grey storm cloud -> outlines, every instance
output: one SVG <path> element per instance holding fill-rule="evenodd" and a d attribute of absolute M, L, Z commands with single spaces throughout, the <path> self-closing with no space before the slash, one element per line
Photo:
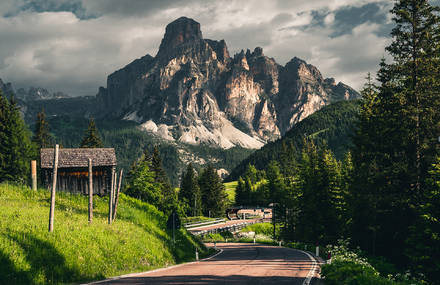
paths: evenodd
<path fill-rule="evenodd" d="M 308 1 L 290 0 L 265 1 L 261 0 L 226 0 L 222 1 L 206 0 L 53 0 L 30 1 L 26 0 L 1 0 L 0 35 L 1 40 L 0 57 L 0 78 L 18 87 L 41 86 L 53 91 L 62 91 L 74 96 L 96 94 L 99 86 L 105 86 L 107 75 L 145 54 L 156 55 L 166 24 L 181 16 L 191 17 L 200 23 L 204 37 L 216 40 L 225 39 L 231 54 L 242 50 L 253 49 L 257 46 L 263 47 L 265 55 L 275 58 L 282 65 L 295 56 L 302 58 L 318 67 L 326 77 L 333 77 L 357 88 L 362 87 L 366 72 L 376 72 L 378 63 L 385 53 L 384 48 L 390 41 L 391 18 L 388 12 L 391 7 L 389 0 L 312 0 Z"/>

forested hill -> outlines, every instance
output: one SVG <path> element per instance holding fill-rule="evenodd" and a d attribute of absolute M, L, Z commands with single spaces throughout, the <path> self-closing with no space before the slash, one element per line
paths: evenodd
<path fill-rule="evenodd" d="M 299 158 L 301 154 L 301 150 L 304 142 L 304 138 L 311 139 L 318 145 L 327 144 L 328 148 L 332 150 L 338 159 L 342 159 L 351 143 L 350 137 L 356 120 L 359 109 L 359 99 L 352 101 L 343 101 L 332 104 L 321 109 L 298 123 L 281 138 L 273 142 L 267 144 L 259 150 L 253 153 L 239 164 L 231 173 L 227 180 L 231 181 L 236 179 L 245 172 L 248 164 L 252 164 L 258 169 L 265 169 L 271 160 L 280 160 L 280 156 L 283 152 L 283 144 L 285 149 L 293 149 L 295 157 Z"/>

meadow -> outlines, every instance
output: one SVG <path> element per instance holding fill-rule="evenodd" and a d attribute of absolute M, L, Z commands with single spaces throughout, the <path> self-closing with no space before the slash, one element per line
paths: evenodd
<path fill-rule="evenodd" d="M 205 246 L 198 240 L 183 229 L 176 231 L 174 244 L 172 232 L 166 229 L 166 217 L 153 206 L 121 194 L 116 220 L 110 226 L 107 219 L 109 198 L 94 196 L 94 216 L 92 224 L 88 224 L 88 196 L 57 192 L 56 200 L 54 232 L 48 233 L 50 192 L 46 190 L 33 191 L 24 187 L 5 184 L 0 184 L 0 284 L 55 284 L 91 281 L 133 272 L 140 272 L 193 260 L 196 247 L 202 257 L 210 254 Z"/>

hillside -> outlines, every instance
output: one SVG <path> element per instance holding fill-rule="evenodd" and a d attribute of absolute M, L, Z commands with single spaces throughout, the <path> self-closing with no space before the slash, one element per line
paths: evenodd
<path fill-rule="evenodd" d="M 48 234 L 49 199 L 51 194 L 46 190 L 33 191 L 5 184 L 0 184 L 0 284 L 45 284 L 74 283 L 105 278 L 133 272 L 144 271 L 193 259 L 196 246 L 203 256 L 207 254 L 207 249 L 183 230 L 177 232 L 176 238 L 178 242 L 173 249 L 171 234 L 165 230 L 166 217 L 152 206 L 126 196 L 122 194 L 116 219 L 112 225 L 107 225 L 108 198 L 94 197 L 95 208 L 93 224 L 89 225 L 87 219 L 88 197 L 57 192 L 54 232 Z"/>
<path fill-rule="evenodd" d="M 136 123 L 128 121 L 116 120 L 108 120 L 98 119 L 96 123 L 106 147 L 114 147 L 116 151 L 118 166 L 123 168 L 126 174 L 131 165 L 136 159 L 140 157 L 145 148 L 152 152 L 154 145 L 158 145 L 164 168 L 173 185 L 178 186 L 180 174 L 185 167 L 187 163 L 192 162 L 196 169 L 202 168 L 206 163 L 211 162 L 216 169 L 225 169 L 229 172 L 242 160 L 254 151 L 253 150 L 237 147 L 227 149 L 215 148 L 204 145 L 199 145 L 179 144 L 164 140 L 141 130 Z M 64 147 L 78 147 L 80 143 L 88 124 L 88 120 L 84 118 L 76 118 L 68 116 L 51 116 L 48 120 L 51 133 L 56 137 L 56 141 Z M 32 121 L 30 123 L 33 130 Z"/>
<path fill-rule="evenodd" d="M 248 164 L 252 164 L 258 169 L 266 169 L 266 167 L 271 160 L 277 160 L 279 161 L 283 143 L 287 146 L 293 144 L 298 159 L 300 157 L 303 144 L 305 138 L 313 139 L 315 143 L 319 145 L 325 143 L 335 154 L 338 159 L 342 159 L 345 153 L 351 144 L 350 136 L 352 133 L 354 125 L 356 121 L 359 108 L 359 101 L 341 101 L 325 107 L 298 123 L 279 140 L 269 143 L 259 150 L 257 150 L 239 164 L 231 173 L 227 180 L 230 181 L 237 180 L 239 176 L 244 173 Z"/>

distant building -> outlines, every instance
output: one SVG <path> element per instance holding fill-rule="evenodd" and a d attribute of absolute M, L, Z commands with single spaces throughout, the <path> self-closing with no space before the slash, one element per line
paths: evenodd
<path fill-rule="evenodd" d="M 112 148 L 61 148 L 59 151 L 57 185 L 56 190 L 74 193 L 88 194 L 88 159 L 92 158 L 93 174 L 93 194 L 103 195 L 110 192 L 112 180 L 112 174 L 115 170 L 116 166 L 116 159 L 115 150 Z M 47 188 L 51 187 L 53 170 L 54 152 L 54 148 L 45 148 L 41 150 L 41 167 L 43 183 Z"/>

